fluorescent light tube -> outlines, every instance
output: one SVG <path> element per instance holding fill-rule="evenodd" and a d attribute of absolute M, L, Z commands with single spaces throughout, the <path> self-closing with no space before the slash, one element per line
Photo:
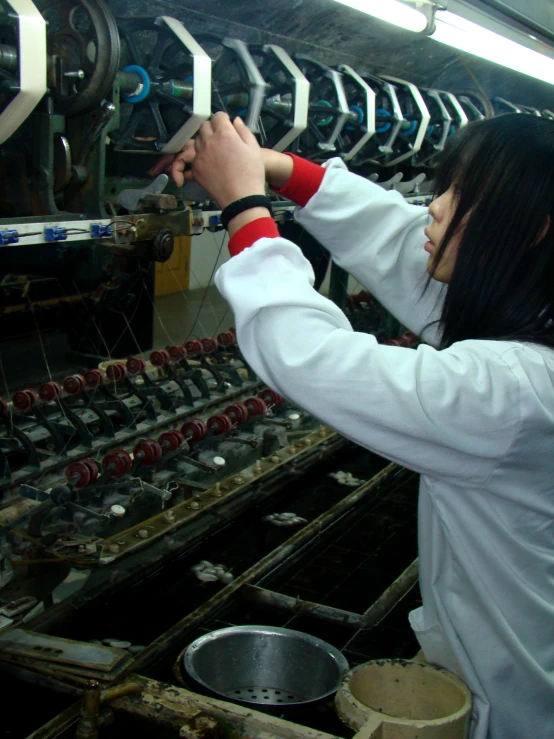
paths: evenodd
<path fill-rule="evenodd" d="M 342 4 L 350 7 L 410 31 L 417 32 L 423 32 L 427 26 L 427 19 L 425 15 L 414 8 L 408 6 L 397 0 L 335 0 Z"/>
<path fill-rule="evenodd" d="M 448 11 L 438 11 L 436 15 L 436 29 L 430 38 L 442 43 L 532 77 L 554 85 L 554 59 L 539 53 L 453 13 Z"/>

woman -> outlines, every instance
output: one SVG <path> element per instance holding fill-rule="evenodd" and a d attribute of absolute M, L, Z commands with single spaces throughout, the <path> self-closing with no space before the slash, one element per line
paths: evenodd
<path fill-rule="evenodd" d="M 299 204 L 295 218 L 333 254 L 333 259 L 369 289 L 404 325 L 427 341 L 416 350 L 379 345 L 372 335 L 354 333 L 340 309 L 312 289 L 313 271 L 296 246 L 280 237 L 266 207 L 246 209 L 229 222 L 231 260 L 217 272 L 216 284 L 233 309 L 240 347 L 256 373 L 268 384 L 355 442 L 420 473 L 419 524 L 420 578 L 423 606 L 409 617 L 427 659 L 455 673 L 467 683 L 474 694 L 473 739 L 554 738 L 554 228 L 554 123 L 534 117 L 510 115 L 472 124 L 452 138 L 437 174 L 437 197 L 427 210 L 407 204 L 402 197 L 348 172 L 337 158 L 320 167 L 288 155 L 262 150 L 243 123 L 218 112 L 174 162 L 172 172 L 178 184 L 191 177 L 209 191 L 222 208 L 242 198 L 265 193 L 265 181 Z"/>

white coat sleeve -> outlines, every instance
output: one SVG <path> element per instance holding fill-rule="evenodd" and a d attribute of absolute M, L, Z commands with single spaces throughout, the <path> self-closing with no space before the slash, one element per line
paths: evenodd
<path fill-rule="evenodd" d="M 295 210 L 295 219 L 331 252 L 333 260 L 363 284 L 401 323 L 433 345 L 437 345 L 439 341 L 436 325 L 424 331 L 426 326 L 439 318 L 443 300 L 443 288 L 438 282 L 431 282 L 424 295 L 422 293 L 428 277 L 426 269 L 428 255 L 423 249 L 426 239 L 423 230 L 429 222 L 427 208 L 408 204 L 400 193 L 384 190 L 373 182 L 349 172 L 341 160 L 334 159 L 327 163 L 324 177 L 318 191 L 311 197 L 306 206 Z"/>
<path fill-rule="evenodd" d="M 519 420 L 519 388 L 515 376 L 499 354 L 494 351 L 494 342 L 466 341 L 442 351 L 423 345 L 416 350 L 380 345 L 372 335 L 354 332 L 344 314 L 331 302 L 313 290 L 313 271 L 298 247 L 282 238 L 263 238 L 222 266 L 216 274 L 216 284 L 234 312 L 239 345 L 248 363 L 267 384 L 345 436 L 367 448 L 420 473 L 474 486 L 483 484 L 509 450 L 517 432 Z"/>

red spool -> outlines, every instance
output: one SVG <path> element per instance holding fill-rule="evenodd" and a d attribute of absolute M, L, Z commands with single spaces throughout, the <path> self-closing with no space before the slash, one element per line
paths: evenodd
<path fill-rule="evenodd" d="M 197 355 L 202 354 L 204 350 L 202 342 L 199 340 L 190 340 L 185 343 L 185 348 L 188 355 L 193 356 Z"/>
<path fill-rule="evenodd" d="M 207 337 L 202 340 L 202 346 L 205 353 L 213 353 L 217 351 L 219 347 L 218 340 L 214 337 Z"/>
<path fill-rule="evenodd" d="M 170 362 L 170 356 L 167 350 L 163 349 L 153 351 L 150 355 L 150 360 L 152 364 L 156 367 L 160 367 L 164 366 Z"/>
<path fill-rule="evenodd" d="M 110 475 L 113 478 L 118 478 L 129 472 L 132 467 L 132 458 L 126 450 L 119 449 L 108 453 L 104 458 L 102 462 L 102 467 L 107 472 L 111 466 Z"/>
<path fill-rule="evenodd" d="M 223 413 L 221 414 L 217 414 L 209 418 L 207 424 L 210 431 L 215 435 L 220 435 L 229 431 L 232 427 L 233 423 L 230 417 Z"/>
<path fill-rule="evenodd" d="M 194 419 L 184 423 L 181 428 L 181 432 L 188 441 L 195 443 L 205 438 L 208 432 L 208 428 L 205 422 L 201 419 Z"/>
<path fill-rule="evenodd" d="M 39 386 L 38 393 L 41 400 L 45 402 L 50 402 L 61 396 L 61 389 L 60 385 L 56 382 L 52 381 L 47 382 L 43 383 Z"/>
<path fill-rule="evenodd" d="M 268 405 L 274 406 L 278 405 L 283 402 L 283 397 L 274 391 L 269 388 L 266 388 L 260 392 L 258 396 L 260 398 Z"/>
<path fill-rule="evenodd" d="M 72 375 L 65 378 L 63 382 L 63 388 L 68 395 L 76 395 L 84 391 L 86 382 L 84 377 L 81 375 Z"/>
<path fill-rule="evenodd" d="M 180 430 L 171 430 L 163 433 L 158 437 L 158 442 L 165 452 L 172 452 L 179 448 L 185 442 L 185 436 Z"/>
<path fill-rule="evenodd" d="M 257 416 L 262 415 L 266 412 L 267 406 L 263 399 L 258 397 L 253 397 L 246 399 L 244 403 L 248 409 L 249 417 L 253 417 Z"/>
<path fill-rule="evenodd" d="M 99 472 L 98 467 L 95 461 L 90 459 L 86 459 L 71 463 L 66 469 L 66 477 L 69 482 L 73 482 L 74 487 L 79 488 L 83 488 L 90 484 L 95 482 L 98 477 Z M 73 478 L 77 478 L 76 482 Z"/>
<path fill-rule="evenodd" d="M 154 440 L 149 439 L 139 441 L 135 446 L 133 451 L 135 458 L 139 455 L 141 456 L 140 463 L 141 466 L 149 466 L 154 464 L 160 460 L 162 455 L 162 447 Z"/>
<path fill-rule="evenodd" d="M 97 462 L 91 459 L 86 459 L 81 461 L 88 467 L 91 474 L 90 484 L 93 484 L 97 479 L 100 473 L 100 471 Z"/>
<path fill-rule="evenodd" d="M 85 382 L 88 387 L 97 387 L 103 384 L 104 380 L 104 376 L 101 370 L 97 369 L 93 369 L 86 372 L 84 376 Z"/>
<path fill-rule="evenodd" d="M 234 344 L 236 340 L 235 334 L 231 331 L 226 331 L 218 335 L 217 340 L 220 347 L 225 348 L 230 346 Z"/>
<path fill-rule="evenodd" d="M 248 409 L 245 404 L 241 403 L 235 403 L 225 408 L 224 413 L 230 417 L 234 423 L 240 424 L 244 422 L 248 419 Z"/>
<path fill-rule="evenodd" d="M 186 346 L 180 345 L 169 346 L 168 351 L 169 355 L 172 361 L 179 361 L 185 359 L 187 355 Z"/>
<path fill-rule="evenodd" d="M 26 390 L 18 391 L 14 394 L 13 399 L 13 403 L 14 407 L 21 411 L 25 412 L 30 410 L 37 402 L 37 396 L 34 391 L 27 389 Z"/>
<path fill-rule="evenodd" d="M 127 372 L 125 365 L 121 362 L 117 362 L 113 364 L 108 366 L 106 370 L 106 375 L 108 379 L 114 382 L 117 382 L 121 380 L 126 376 Z"/>
<path fill-rule="evenodd" d="M 145 372 L 146 368 L 146 364 L 145 360 L 139 357 L 130 357 L 126 362 L 126 368 L 129 373 L 133 375 L 139 374 Z"/>

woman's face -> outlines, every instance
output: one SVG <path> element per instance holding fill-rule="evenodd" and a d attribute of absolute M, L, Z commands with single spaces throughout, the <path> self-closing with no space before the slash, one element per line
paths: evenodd
<path fill-rule="evenodd" d="M 454 214 L 456 207 L 457 197 L 453 185 L 431 203 L 428 210 L 433 222 L 424 230 L 428 240 L 423 248 L 429 253 L 427 270 L 430 274 L 435 266 L 437 266 L 432 276 L 435 280 L 448 284 L 453 272 L 459 248 L 461 237 L 461 228 L 454 234 L 447 246 L 438 265 L 435 264 L 435 255 Z"/>

